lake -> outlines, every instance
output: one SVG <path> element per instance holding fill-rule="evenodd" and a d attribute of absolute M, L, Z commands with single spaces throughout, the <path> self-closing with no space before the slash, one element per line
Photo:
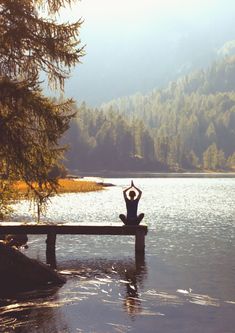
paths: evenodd
<path fill-rule="evenodd" d="M 133 182 L 144 191 L 139 206 L 139 212 L 145 212 L 144 222 L 148 225 L 149 230 L 146 240 L 145 257 L 135 257 L 134 248 L 134 236 L 57 236 L 57 269 L 67 277 L 67 283 L 60 288 L 55 288 L 16 295 L 15 300 L 0 300 L 0 332 L 13 332 L 28 333 L 83 332 L 106 333 L 118 332 L 211 333 L 234 333 L 235 319 L 235 179 L 179 178 L 137 178 Z M 119 223 L 118 215 L 126 211 L 121 191 L 131 183 L 128 178 L 103 179 L 116 185 L 98 192 L 75 194 L 67 194 L 52 198 L 43 221 L 71 223 Z M 28 256 L 45 261 L 45 236 L 29 236 L 29 249 L 24 251 Z M 16 205 L 17 211 L 14 220 L 25 221 L 32 220 L 32 214 L 28 212 L 29 205 L 26 201 Z"/>

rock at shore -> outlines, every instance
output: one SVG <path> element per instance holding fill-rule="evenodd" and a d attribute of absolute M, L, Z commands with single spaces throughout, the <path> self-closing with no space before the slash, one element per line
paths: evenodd
<path fill-rule="evenodd" d="M 17 249 L 8 245 L 3 242 L 0 242 L 0 295 L 8 293 L 13 293 L 19 291 L 31 290 L 52 285 L 60 285 L 65 283 L 65 279 L 56 272 L 46 265 L 36 260 L 29 258 L 22 253 Z"/>

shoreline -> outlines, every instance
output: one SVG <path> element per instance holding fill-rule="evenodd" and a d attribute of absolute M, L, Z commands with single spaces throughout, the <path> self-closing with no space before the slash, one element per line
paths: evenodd
<path fill-rule="evenodd" d="M 75 177 L 71 178 L 67 177 L 69 178 L 63 178 L 59 179 L 58 184 L 57 192 L 52 194 L 54 195 L 58 195 L 66 193 L 79 193 L 90 192 L 99 191 L 103 189 L 104 185 L 93 180 L 94 181 L 84 180 L 85 179 L 79 177 L 75 178 Z M 22 199 L 27 198 L 28 192 L 28 188 L 27 184 L 23 181 L 18 181 L 13 184 L 13 187 L 16 191 L 16 199 Z"/>
<path fill-rule="evenodd" d="M 79 177 L 82 179 L 83 177 L 87 177 L 110 178 L 235 178 L 235 172 L 183 172 L 179 173 L 175 172 L 145 172 L 147 171 L 141 172 L 142 171 L 138 172 L 137 171 L 133 172 L 129 171 L 130 172 L 116 171 L 96 171 L 88 172 L 84 171 L 78 172 L 80 171 L 75 171 L 72 173 L 73 177 Z"/>

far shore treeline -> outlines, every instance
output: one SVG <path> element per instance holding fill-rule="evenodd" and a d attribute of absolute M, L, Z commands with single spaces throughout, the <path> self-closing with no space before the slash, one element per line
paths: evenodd
<path fill-rule="evenodd" d="M 211 171 L 234 170 L 235 166 L 235 57 L 230 56 L 214 64 L 206 70 L 200 70 L 171 83 L 164 89 L 153 91 L 147 95 L 138 94 L 128 97 L 120 98 L 109 102 L 96 109 L 88 107 L 85 103 L 75 107 L 76 117 L 71 121 L 70 128 L 64 136 L 63 143 L 69 144 L 70 148 L 66 156 L 67 160 L 65 163 L 69 170 L 101 170 L 164 171 L 201 170 Z"/>

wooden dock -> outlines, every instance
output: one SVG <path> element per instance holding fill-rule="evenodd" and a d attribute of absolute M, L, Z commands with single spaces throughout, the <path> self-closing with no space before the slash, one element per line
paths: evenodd
<path fill-rule="evenodd" d="M 119 235 L 117 236 L 131 235 L 135 236 L 135 250 L 136 254 L 144 254 L 145 250 L 145 237 L 148 231 L 148 229 L 146 225 L 129 226 L 117 224 L 108 225 L 98 224 L 59 224 L 52 224 L 20 223 L 5 222 L 0 224 L 0 234 L 38 234 L 36 235 L 47 234 L 46 245 L 46 253 L 47 263 L 55 267 L 56 259 L 56 234 L 65 235 L 67 234 L 72 235 Z"/>

